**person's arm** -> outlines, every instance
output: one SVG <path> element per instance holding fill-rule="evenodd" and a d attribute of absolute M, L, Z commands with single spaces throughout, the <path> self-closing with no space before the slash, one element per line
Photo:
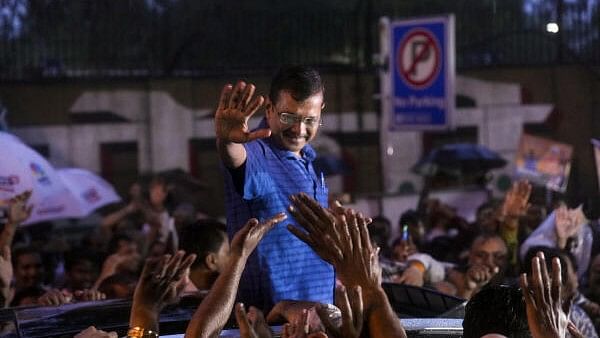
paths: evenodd
<path fill-rule="evenodd" d="M 241 81 L 234 87 L 230 84 L 225 85 L 221 93 L 218 107 L 215 114 L 215 130 L 217 142 L 217 149 L 221 160 L 226 167 L 230 169 L 238 169 L 246 160 L 246 151 L 243 144 L 258 138 L 270 137 L 270 129 L 263 129 L 252 132 L 250 132 L 248 125 L 248 119 L 264 104 L 264 99 L 261 95 L 253 98 L 255 87 L 253 84 L 247 84 Z"/>
<path fill-rule="evenodd" d="M 285 213 L 280 213 L 275 216 L 262 223 L 255 219 L 249 220 L 244 227 L 235 234 L 231 242 L 231 249 L 229 263 L 219 275 L 208 294 L 202 301 L 189 323 L 185 334 L 185 338 L 214 337 L 220 333 L 227 321 L 232 311 L 240 279 L 248 258 L 259 242 L 269 230 L 273 228 L 275 224 L 283 221 L 286 217 Z"/>
<path fill-rule="evenodd" d="M 11 258 L 11 251 L 10 246 L 6 245 L 1 248 L 2 252 L 2 255 L 0 255 L 0 303 L 3 308 L 8 306 L 10 302 L 12 294 L 11 293 L 11 283 L 13 276 L 13 268 Z"/>

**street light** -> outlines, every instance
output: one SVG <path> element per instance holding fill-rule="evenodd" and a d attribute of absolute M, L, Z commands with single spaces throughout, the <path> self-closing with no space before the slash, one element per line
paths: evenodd
<path fill-rule="evenodd" d="M 547 23 L 546 27 L 546 31 L 550 33 L 555 34 L 559 32 L 559 26 L 558 24 L 554 22 L 549 22 L 551 23 Z"/>

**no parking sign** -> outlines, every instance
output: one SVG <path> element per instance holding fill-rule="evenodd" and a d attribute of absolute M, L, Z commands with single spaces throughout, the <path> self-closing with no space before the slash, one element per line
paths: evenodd
<path fill-rule="evenodd" d="M 390 68 L 388 73 L 390 84 L 391 103 L 385 106 L 389 107 L 388 118 L 389 130 L 424 129 L 440 129 L 450 126 L 455 103 L 454 88 L 455 67 L 454 62 L 454 19 L 452 15 L 441 17 L 395 21 L 390 24 L 390 57 L 389 61 Z"/>

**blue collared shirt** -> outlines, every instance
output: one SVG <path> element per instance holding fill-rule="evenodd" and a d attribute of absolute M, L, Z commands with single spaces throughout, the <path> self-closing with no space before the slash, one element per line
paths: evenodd
<path fill-rule="evenodd" d="M 271 217 L 280 212 L 287 212 L 288 218 L 283 222 L 278 224 L 265 236 L 249 259 L 241 279 L 237 299 L 248 305 L 253 305 L 267 311 L 280 300 L 290 299 L 332 303 L 335 283 L 334 272 L 332 266 L 320 259 L 311 248 L 291 234 L 286 227 L 288 223 L 296 224 L 296 220 L 288 213 L 289 195 L 304 192 L 318 201 L 323 206 L 327 206 L 328 191 L 321 176 L 317 176 L 313 168 L 312 163 L 316 156 L 314 149 L 308 144 L 301 150 L 301 159 L 291 152 L 277 147 L 270 138 L 244 143 L 248 158 L 238 174 L 241 179 L 236 187 L 231 171 L 225 170 L 226 201 L 227 209 L 227 225 L 230 238 L 253 216 L 261 221 Z"/>

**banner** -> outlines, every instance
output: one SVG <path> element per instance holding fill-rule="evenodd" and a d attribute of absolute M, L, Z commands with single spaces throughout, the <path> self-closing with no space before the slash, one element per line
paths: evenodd
<path fill-rule="evenodd" d="M 517 175 L 519 177 L 528 179 L 534 184 L 545 186 L 548 189 L 560 192 L 565 192 L 567 185 L 570 172 L 573 151 L 573 147 L 569 145 L 544 138 L 526 134 L 522 134 L 520 141 L 515 163 Z"/>

